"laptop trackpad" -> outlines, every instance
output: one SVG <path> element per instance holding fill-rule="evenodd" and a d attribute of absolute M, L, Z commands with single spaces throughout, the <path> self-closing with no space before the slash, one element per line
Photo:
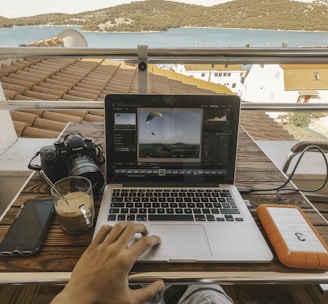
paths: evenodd
<path fill-rule="evenodd" d="M 199 224 L 151 224 L 150 230 L 150 234 L 159 236 L 161 239 L 161 244 L 157 247 L 153 253 L 158 257 L 165 257 L 174 260 L 175 258 L 179 258 L 194 259 L 198 257 L 202 257 L 211 256 L 211 252 L 206 234 L 203 225 Z"/>

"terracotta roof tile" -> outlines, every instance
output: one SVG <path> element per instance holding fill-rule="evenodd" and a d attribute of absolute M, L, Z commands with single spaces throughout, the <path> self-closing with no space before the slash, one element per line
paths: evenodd
<path fill-rule="evenodd" d="M 152 82 L 152 89 L 153 93 L 166 92 L 170 92 L 170 87 L 168 78 L 164 76 L 152 74 L 151 78 L 150 78 Z"/>
<path fill-rule="evenodd" d="M 61 38 L 57 37 L 52 37 L 54 38 L 51 38 L 34 42 L 33 42 L 26 44 L 21 44 L 20 47 L 62 47 L 64 46 L 64 42 Z"/>
<path fill-rule="evenodd" d="M 85 71 L 81 71 L 65 69 L 57 73 L 56 75 L 62 77 L 66 79 L 71 79 L 72 83 L 73 82 L 79 81 L 85 77 Z"/>
<path fill-rule="evenodd" d="M 57 91 L 58 94 L 61 95 L 69 90 L 69 87 L 61 85 L 54 84 L 49 82 L 41 82 L 37 85 L 40 87 L 42 87 L 51 90 Z M 45 80 L 47 81 L 50 79 Z"/>
<path fill-rule="evenodd" d="M 62 83 L 67 83 L 69 85 L 74 86 L 77 82 L 79 78 L 77 77 L 72 77 L 72 75 L 68 75 L 61 72 L 54 75 L 52 75 L 50 79 L 56 80 Z"/>
<path fill-rule="evenodd" d="M 18 100 L 33 100 L 37 99 L 48 100 L 71 100 L 78 101 L 103 100 L 108 93 L 138 93 L 138 79 L 137 66 L 106 59 L 94 59 L 56 58 L 41 59 L 36 60 L 32 59 L 18 61 L 14 64 L 0 66 L 0 77 L 7 100 L 13 99 Z M 65 110 L 49 111 L 40 109 L 38 110 L 12 111 L 13 122 L 18 136 L 29 137 L 57 137 L 68 121 L 104 121 L 104 110 Z M 168 70 L 164 70 L 152 65 L 148 65 L 148 91 L 152 93 L 204 94 L 223 93 L 231 94 L 232 92 L 226 87 L 190 77 L 181 75 Z M 247 111 L 241 115 L 241 123 L 251 134 L 256 139 L 272 139 L 293 138 L 267 115 Z"/>
<path fill-rule="evenodd" d="M 18 58 L 16 62 L 22 64 L 26 67 L 32 65 L 32 64 L 34 65 L 43 60 L 42 58 Z"/>
<path fill-rule="evenodd" d="M 22 79 L 30 79 L 38 82 L 45 79 L 45 78 L 49 76 L 49 73 L 43 74 L 45 73 L 39 73 L 41 72 L 36 73 L 32 70 L 28 71 L 24 70 L 17 70 L 16 75 L 18 75 L 22 77 Z"/>
<path fill-rule="evenodd" d="M 36 64 L 38 65 L 34 65 L 25 69 L 27 71 L 32 73 L 36 73 L 48 76 L 48 77 L 52 74 L 57 72 L 59 69 L 59 67 L 53 66 L 49 64 L 50 65 L 48 65 L 41 63 Z"/>
<path fill-rule="evenodd" d="M 89 99 L 95 100 L 98 97 L 99 93 L 103 88 L 104 87 L 98 87 L 97 89 L 97 86 L 86 85 L 80 82 L 79 83 L 71 89 L 74 91 L 87 93 L 91 95 L 93 95 L 95 96 Z"/>
<path fill-rule="evenodd" d="M 25 127 L 21 136 L 23 137 L 42 138 L 54 138 L 58 137 L 58 132 L 54 131 L 41 129 L 32 127 Z"/>
<path fill-rule="evenodd" d="M 19 94 L 15 96 L 15 100 L 35 100 L 35 98 L 33 98 L 23 95 Z"/>
<path fill-rule="evenodd" d="M 78 85 L 80 87 L 86 88 L 92 90 L 97 90 L 99 93 L 99 90 L 103 90 L 107 84 L 109 79 L 108 80 L 107 75 L 104 75 L 100 78 L 96 78 L 89 75 L 89 76 L 82 79 Z"/>
<path fill-rule="evenodd" d="M 30 97 L 34 99 L 47 100 L 57 100 L 60 98 L 56 95 L 48 94 L 35 91 L 30 90 L 26 90 L 25 92 L 24 90 L 24 95 L 28 97 Z"/>
<path fill-rule="evenodd" d="M 104 117 L 104 111 L 102 110 L 89 110 L 89 112 L 88 110 L 89 114 L 93 115 L 98 116 Z"/>
<path fill-rule="evenodd" d="M 38 115 L 30 113 L 23 112 L 17 111 L 11 111 L 11 116 L 14 121 L 19 121 L 27 123 L 28 126 L 32 126 L 34 122 L 38 116 Z"/>
<path fill-rule="evenodd" d="M 97 98 L 98 94 L 98 93 L 87 92 L 79 90 L 78 87 L 73 87 L 72 89 L 68 91 L 66 95 L 74 96 L 79 97 L 81 97 L 85 99 L 94 100 Z"/>
<path fill-rule="evenodd" d="M 86 114 L 86 115 L 84 119 L 85 121 L 94 122 L 104 122 L 104 117 L 102 116 L 94 115 L 90 114 Z"/>
<path fill-rule="evenodd" d="M 109 84 L 105 87 L 105 91 L 107 88 L 113 92 L 118 92 L 116 93 L 123 92 L 130 92 L 131 85 L 133 81 L 133 79 L 136 75 L 136 68 L 125 67 L 118 70 L 117 71 L 110 80 Z"/>
<path fill-rule="evenodd" d="M 36 77 L 28 76 L 21 73 L 23 72 L 18 70 L 16 73 L 12 73 L 7 76 L 10 78 L 19 80 L 33 82 L 31 83 L 36 84 L 42 79 L 40 79 Z"/>
<path fill-rule="evenodd" d="M 11 90 L 16 92 L 16 94 L 19 93 L 21 94 L 27 89 L 23 86 L 22 86 L 14 84 L 3 82 L 2 81 L 2 85 L 3 89 L 7 90 Z"/>
<path fill-rule="evenodd" d="M 48 86 L 44 86 L 36 85 L 31 88 L 33 91 L 45 94 L 52 95 L 58 97 L 54 100 L 56 100 L 61 97 L 62 93 L 57 89 L 49 88 Z"/>
<path fill-rule="evenodd" d="M 17 71 L 17 67 L 7 64 L 3 64 L 5 63 L 1 64 L 1 75 L 3 76 L 7 76 L 11 73 L 13 73 Z"/>
<path fill-rule="evenodd" d="M 1 82 L 4 83 L 14 84 L 16 85 L 25 87 L 26 89 L 30 89 L 34 84 L 34 83 L 29 81 L 17 79 L 10 77 L 1 77 Z"/>
<path fill-rule="evenodd" d="M 54 72 L 55 74 L 56 70 L 50 69 L 49 70 L 38 68 L 32 67 L 31 67 L 24 69 L 25 74 L 26 73 L 30 73 L 36 75 L 34 74 L 40 75 L 40 79 L 50 77 Z"/>
<path fill-rule="evenodd" d="M 12 100 L 14 100 L 17 94 L 17 91 L 12 90 L 4 89 L 5 97 L 6 95 L 7 99 Z"/>
<path fill-rule="evenodd" d="M 28 113 L 35 114 L 40 117 L 42 117 L 42 116 L 45 111 L 45 110 L 40 109 L 38 110 L 34 109 L 36 110 L 23 110 L 19 112 Z"/>
<path fill-rule="evenodd" d="M 18 137 L 22 137 L 24 129 L 29 126 L 28 125 L 28 124 L 24 122 L 18 121 L 13 120 L 14 127 L 17 135 Z"/>
<path fill-rule="evenodd" d="M 78 116 L 69 115 L 61 113 L 58 113 L 50 111 L 44 111 L 42 115 L 42 118 L 50 120 L 62 122 L 67 123 L 71 121 L 74 122 L 82 121 L 82 118 Z"/>
<path fill-rule="evenodd" d="M 264 112 L 254 111 L 255 112 L 249 111 L 241 111 L 240 120 L 240 124 L 246 129 L 255 140 L 295 140 L 293 136 L 290 134 Z"/>
<path fill-rule="evenodd" d="M 76 63 L 76 59 L 60 58 L 46 58 L 48 59 L 44 59 L 40 62 L 39 62 L 34 65 L 29 67 L 30 69 L 34 69 L 44 71 L 50 71 L 54 73 L 54 72 L 59 71 L 72 64 L 74 64 L 75 61 Z"/>
<path fill-rule="evenodd" d="M 65 115 L 77 116 L 82 118 L 82 121 L 88 113 L 90 111 L 84 110 L 56 110 L 56 113 L 61 113 Z"/>
<path fill-rule="evenodd" d="M 90 99 L 85 97 L 73 95 L 68 94 L 64 94 L 63 97 L 64 100 L 73 101 L 90 101 Z"/>
<path fill-rule="evenodd" d="M 53 131 L 60 132 L 65 128 L 66 124 L 66 122 L 61 122 L 47 119 L 43 118 L 36 118 L 34 122 L 33 127 L 40 129 Z"/>
<path fill-rule="evenodd" d="M 12 66 L 17 68 L 17 70 L 21 70 L 25 68 L 26 67 L 31 66 L 29 65 L 33 64 L 33 62 L 24 60 L 16 60 L 18 61 L 14 61 L 12 64 Z"/>
<path fill-rule="evenodd" d="M 75 83 L 68 83 L 63 79 L 56 77 L 59 79 L 55 79 L 52 77 L 54 77 L 52 74 L 51 78 L 46 79 L 44 82 L 44 83 L 52 85 L 53 83 L 53 85 L 57 85 L 62 87 L 68 90 L 75 85 L 73 84 Z M 42 81 L 40 84 L 41 85 Z"/>

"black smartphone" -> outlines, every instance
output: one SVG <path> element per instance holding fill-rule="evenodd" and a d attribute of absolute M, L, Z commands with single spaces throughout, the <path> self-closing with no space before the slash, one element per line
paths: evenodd
<path fill-rule="evenodd" d="M 50 224 L 55 214 L 53 202 L 52 200 L 28 200 L 23 204 L 3 240 L 0 246 L 0 254 L 4 256 L 28 256 L 37 253 L 40 249 L 47 232 Z"/>

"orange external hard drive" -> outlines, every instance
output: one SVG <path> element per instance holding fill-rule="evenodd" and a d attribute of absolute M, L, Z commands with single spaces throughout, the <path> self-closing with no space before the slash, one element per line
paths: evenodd
<path fill-rule="evenodd" d="M 304 213 L 299 207 L 292 205 L 284 205 L 264 204 L 257 207 L 257 213 L 265 231 L 281 263 L 288 267 L 297 268 L 320 269 L 324 269 L 328 270 L 328 246 Z"/>

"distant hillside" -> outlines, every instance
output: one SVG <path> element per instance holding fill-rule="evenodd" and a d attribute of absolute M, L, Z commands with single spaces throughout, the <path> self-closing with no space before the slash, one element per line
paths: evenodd
<path fill-rule="evenodd" d="M 142 31 L 163 31 L 169 28 L 192 27 L 237 28 L 285 30 L 328 31 L 328 1 L 316 0 L 310 4 L 296 1 L 284 0 L 236 0 L 222 4 L 208 7 L 161 0 L 147 0 L 103 9 L 76 14 L 47 14 L 30 17 L 9 19 L 0 16 L 0 27 L 6 27 L 47 24 L 54 25 L 79 25 L 83 31 L 127 31 L 131 32 Z"/>

